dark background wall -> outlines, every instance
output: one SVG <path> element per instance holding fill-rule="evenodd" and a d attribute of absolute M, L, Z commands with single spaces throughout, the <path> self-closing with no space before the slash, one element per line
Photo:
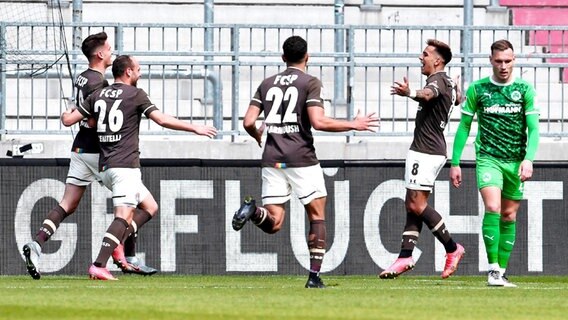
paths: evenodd
<path fill-rule="evenodd" d="M 239 233 L 232 231 L 229 221 L 245 195 L 250 194 L 260 201 L 261 184 L 260 169 L 256 161 L 146 160 L 142 164 L 143 180 L 161 207 L 158 216 L 141 229 L 137 249 L 138 255 L 163 272 L 186 274 L 262 273 L 275 274 L 304 274 L 308 265 L 308 255 L 305 240 L 308 225 L 302 206 L 295 200 L 288 205 L 284 227 L 277 235 L 266 235 L 250 223 Z M 324 262 L 324 271 L 333 274 L 376 274 L 393 262 L 398 252 L 405 217 L 404 202 L 404 162 L 323 161 L 328 191 L 327 214 L 328 250 Z M 68 159 L 39 160 L 29 159 L 9 159 L 0 161 L 0 230 L 2 237 L 0 248 L 0 275 L 25 274 L 25 268 L 20 252 L 23 245 L 32 239 L 48 212 L 63 195 Z M 525 185 L 525 196 L 518 215 L 517 242 L 507 271 L 511 274 L 567 274 L 568 250 L 566 235 L 568 224 L 565 183 L 567 176 L 566 163 L 535 163 L 535 177 Z M 112 203 L 107 190 L 97 184 L 89 187 L 76 213 L 65 221 L 45 247 L 39 269 L 48 274 L 84 274 L 98 251 L 103 234 L 112 219 Z M 463 165 L 464 181 L 461 190 L 450 187 L 447 167 L 441 172 L 430 202 L 445 218 L 450 232 L 466 249 L 466 254 L 457 274 L 479 274 L 486 270 L 486 258 L 480 233 L 483 210 L 475 184 L 474 166 L 469 162 Z M 443 268 L 444 250 L 424 226 L 415 255 L 420 255 L 414 274 L 439 274 Z"/>

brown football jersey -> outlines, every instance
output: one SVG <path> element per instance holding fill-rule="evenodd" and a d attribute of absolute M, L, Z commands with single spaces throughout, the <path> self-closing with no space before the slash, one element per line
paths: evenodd
<path fill-rule="evenodd" d="M 456 86 L 448 75 L 444 72 L 438 72 L 431 75 L 427 78 L 425 87 L 434 92 L 434 98 L 428 101 L 420 101 L 415 121 L 414 139 L 411 145 L 410 150 L 428 154 L 446 156 L 447 152 L 446 147 L 446 141 L 444 135 L 444 130 L 447 123 L 457 97 Z"/>
<path fill-rule="evenodd" d="M 142 113 L 148 118 L 150 114 L 157 109 L 144 90 L 122 83 L 114 83 L 114 84 L 97 91 L 90 95 L 79 110 L 85 117 L 93 116 L 97 121 L 97 132 L 101 150 L 101 156 L 99 162 L 101 172 L 110 168 L 135 168 L 140 167 L 139 152 L 139 130 Z"/>
<path fill-rule="evenodd" d="M 323 108 L 322 87 L 320 80 L 296 68 L 291 67 L 282 72 L 264 80 L 258 88 L 250 104 L 257 106 L 264 112 L 267 136 L 262 159 L 262 166 L 282 168 L 291 167 L 302 167 L 314 165 L 319 163 L 315 153 L 311 124 L 308 114 L 308 108 L 313 107 Z"/>
<path fill-rule="evenodd" d="M 78 106 L 84 103 L 84 100 L 92 93 L 97 90 L 108 86 L 108 82 L 104 79 L 104 75 L 99 72 L 99 71 L 89 68 L 77 76 L 74 85 L 76 89 L 76 97 L 75 101 Z M 74 140 L 72 147 L 72 152 L 83 153 L 99 153 L 100 151 L 96 129 L 89 127 L 88 122 L 84 120 L 79 123 L 79 131 Z"/>

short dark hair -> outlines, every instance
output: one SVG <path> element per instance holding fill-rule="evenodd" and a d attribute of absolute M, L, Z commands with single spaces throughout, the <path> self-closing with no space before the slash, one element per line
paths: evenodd
<path fill-rule="evenodd" d="M 123 76 L 128 68 L 133 68 L 133 63 L 132 59 L 130 55 L 118 55 L 114 60 L 112 66 L 112 71 L 113 77 L 117 78 L 118 77 Z"/>
<path fill-rule="evenodd" d="M 444 62 L 445 66 L 446 65 L 451 61 L 452 57 L 452 52 L 450 47 L 445 43 L 441 41 L 434 39 L 430 39 L 426 42 L 428 46 L 433 46 L 438 54 L 443 58 Z"/>
<path fill-rule="evenodd" d="M 510 41 L 503 39 L 502 40 L 498 40 L 494 42 L 491 46 L 491 53 L 492 55 L 494 51 L 504 51 L 508 49 L 514 50 L 512 43 Z"/>
<path fill-rule="evenodd" d="M 81 49 L 83 53 L 87 58 L 89 61 L 95 53 L 97 49 L 99 47 L 104 45 L 108 38 L 108 37 L 105 31 L 90 35 L 82 42 L 82 44 Z"/>
<path fill-rule="evenodd" d="M 282 47 L 283 51 L 283 55 L 287 63 L 296 63 L 301 62 L 304 58 L 307 52 L 307 43 L 304 39 L 299 36 L 291 36 L 285 40 Z"/>

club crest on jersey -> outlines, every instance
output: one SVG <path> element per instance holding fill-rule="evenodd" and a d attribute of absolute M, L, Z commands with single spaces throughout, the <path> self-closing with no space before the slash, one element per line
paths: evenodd
<path fill-rule="evenodd" d="M 522 96 L 520 92 L 516 90 L 511 93 L 511 99 L 514 101 L 518 101 L 520 100 Z"/>

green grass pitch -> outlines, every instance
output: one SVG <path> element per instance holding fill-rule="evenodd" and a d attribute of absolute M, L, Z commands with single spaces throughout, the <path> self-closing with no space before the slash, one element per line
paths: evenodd
<path fill-rule="evenodd" d="M 521 276 L 511 277 L 519 288 L 491 288 L 486 286 L 486 278 L 482 276 L 456 276 L 446 280 L 433 276 L 403 276 L 394 280 L 381 280 L 374 276 L 322 276 L 328 288 L 321 290 L 304 288 L 306 276 L 177 276 L 160 274 L 150 277 L 140 277 L 133 275 L 121 275 L 119 281 L 94 281 L 85 276 L 78 277 L 64 276 L 44 276 L 38 282 L 27 276 L 0 276 L 0 319 L 397 319 L 568 319 L 568 276 Z"/>

